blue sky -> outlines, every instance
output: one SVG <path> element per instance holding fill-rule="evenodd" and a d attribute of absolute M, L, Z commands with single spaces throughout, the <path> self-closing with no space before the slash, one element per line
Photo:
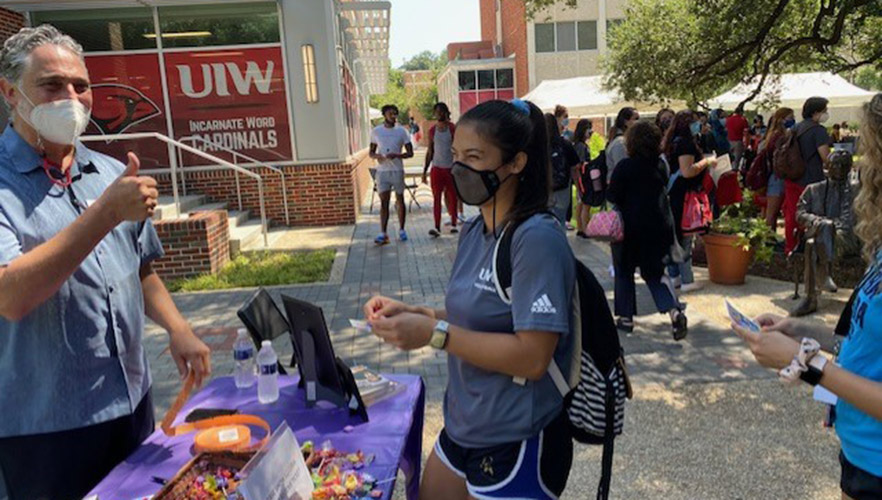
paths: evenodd
<path fill-rule="evenodd" d="M 399 67 L 403 61 L 425 50 L 440 52 L 449 42 L 480 40 L 480 27 L 479 0 L 391 0 L 390 59 L 393 67 Z"/>

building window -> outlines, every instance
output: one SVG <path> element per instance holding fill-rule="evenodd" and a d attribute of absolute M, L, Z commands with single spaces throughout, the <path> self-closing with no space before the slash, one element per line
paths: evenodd
<path fill-rule="evenodd" d="M 478 88 L 482 90 L 487 89 L 495 89 L 495 79 L 494 70 L 478 70 Z"/>
<path fill-rule="evenodd" d="M 535 23 L 535 49 L 537 53 L 559 52 L 593 50 L 597 50 L 597 21 L 590 21 L 547 23 Z"/>
<path fill-rule="evenodd" d="M 560 52 L 565 51 L 572 51 L 576 50 L 576 31 L 574 22 L 561 22 L 556 24 L 556 51 Z"/>
<path fill-rule="evenodd" d="M 555 30 L 554 23 L 537 23 L 535 26 L 535 39 L 536 51 L 537 53 L 548 52 L 555 52 Z"/>
<path fill-rule="evenodd" d="M 155 31 L 152 8 L 129 8 L 74 10 L 40 11 L 31 13 L 34 27 L 47 22 L 78 41 L 86 52 L 135 50 L 140 49 L 156 49 L 156 40 L 145 35 L 152 35 Z"/>
<path fill-rule="evenodd" d="M 476 81 L 476 76 L 474 71 L 461 71 L 458 73 L 459 83 L 459 91 L 470 90 L 474 90 L 477 88 Z"/>
<path fill-rule="evenodd" d="M 514 88 L 513 75 L 513 69 L 500 69 L 496 71 L 496 88 L 502 89 L 507 88 Z"/>
<path fill-rule="evenodd" d="M 268 43 L 276 43 L 280 41 L 278 10 L 276 2 L 255 3 L 188 5 L 159 7 L 160 28 L 164 47 L 192 47 Z"/>
<path fill-rule="evenodd" d="M 597 50 L 597 21 L 583 21 L 578 23 L 578 50 Z"/>
<path fill-rule="evenodd" d="M 306 44 L 302 46 L 302 54 L 304 74 L 305 92 L 307 103 L 317 103 L 319 100 L 317 82 L 314 46 L 310 44 Z"/>

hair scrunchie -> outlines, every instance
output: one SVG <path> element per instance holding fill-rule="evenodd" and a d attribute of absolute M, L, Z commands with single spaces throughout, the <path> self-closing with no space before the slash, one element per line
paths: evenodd
<path fill-rule="evenodd" d="M 516 98 L 509 101 L 512 105 L 516 107 L 520 112 L 528 116 L 530 115 L 530 107 L 527 101 L 517 98 Z"/>

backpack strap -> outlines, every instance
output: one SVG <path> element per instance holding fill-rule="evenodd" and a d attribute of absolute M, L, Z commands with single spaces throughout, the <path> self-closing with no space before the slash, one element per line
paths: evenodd
<path fill-rule="evenodd" d="M 512 271 L 511 247 L 513 238 L 517 225 L 508 222 L 504 228 L 494 247 L 492 269 L 493 281 L 499 298 L 507 305 L 511 305 L 511 297 Z M 569 391 L 569 386 L 566 378 L 553 358 L 548 369 L 548 373 L 562 396 L 566 396 Z M 522 377 L 513 377 L 513 381 L 519 385 L 526 385 L 526 379 Z"/>
<path fill-rule="evenodd" d="M 606 384 L 607 386 L 605 402 L 606 422 L 602 453 L 601 476 L 597 492 L 597 500 L 608 500 L 611 479 L 613 460 L 615 435 L 614 430 L 615 408 L 615 393 L 612 381 L 607 379 Z"/>

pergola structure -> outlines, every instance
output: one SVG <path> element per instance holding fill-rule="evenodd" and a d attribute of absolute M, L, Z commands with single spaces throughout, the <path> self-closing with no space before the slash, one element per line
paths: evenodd
<path fill-rule="evenodd" d="M 356 67 L 356 71 L 363 71 L 371 94 L 381 94 L 385 92 L 390 64 L 389 58 L 390 18 L 391 1 L 362 0 L 343 0 L 337 3 L 342 18 L 346 20 L 340 24 L 344 34 L 344 38 L 353 50 L 352 64 Z"/>

